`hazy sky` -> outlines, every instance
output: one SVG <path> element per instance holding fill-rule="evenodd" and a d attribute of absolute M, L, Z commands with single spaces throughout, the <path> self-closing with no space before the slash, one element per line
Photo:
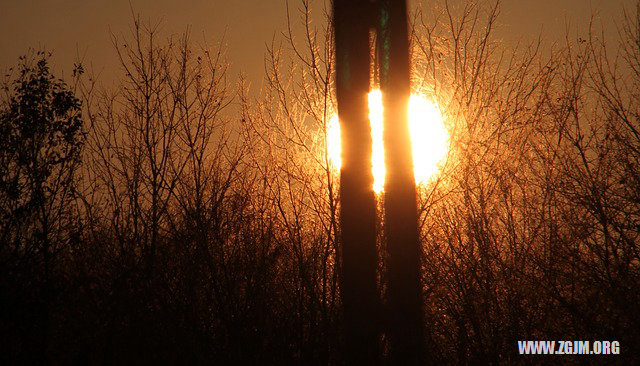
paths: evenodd
<path fill-rule="evenodd" d="M 200 41 L 205 36 L 209 42 L 218 42 L 224 33 L 228 58 L 231 63 L 230 74 L 231 81 L 242 71 L 256 91 L 263 77 L 265 44 L 270 43 L 276 33 L 284 29 L 286 18 L 286 0 L 280 0 L 106 0 L 3 0 L 0 16 L 0 70 L 15 64 L 19 55 L 24 54 L 28 47 L 38 48 L 43 47 L 54 52 L 54 62 L 56 66 L 69 72 L 78 51 L 85 56 L 86 61 L 92 63 L 94 70 L 101 71 L 103 80 L 111 78 L 118 71 L 109 33 L 122 34 L 127 33 L 131 18 L 130 4 L 145 19 L 154 21 L 163 20 L 163 29 L 168 33 L 181 33 L 188 25 L 192 27 L 193 38 Z M 507 40 L 519 38 L 542 31 L 547 39 L 561 39 L 567 22 L 583 29 L 592 11 L 599 15 L 608 31 L 615 32 L 615 20 L 620 19 L 623 6 L 631 10 L 636 0 L 502 0 L 501 27 L 499 35 Z M 299 1 L 289 0 L 290 7 L 293 11 L 298 7 Z M 415 6 L 419 1 L 408 0 Z M 424 0 L 425 5 L 434 2 Z M 450 0 L 452 4 L 462 0 Z M 323 19 L 320 13 L 316 20 Z"/>

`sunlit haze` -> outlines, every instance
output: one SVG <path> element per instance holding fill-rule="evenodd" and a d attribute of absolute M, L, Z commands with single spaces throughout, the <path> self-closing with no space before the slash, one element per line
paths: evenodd
<path fill-rule="evenodd" d="M 423 184 L 436 174 L 447 153 L 448 145 L 448 133 L 444 121 L 437 104 L 420 95 L 412 94 L 409 103 L 409 124 L 413 155 L 415 180 L 417 184 Z M 376 193 L 383 191 L 386 171 L 384 161 L 383 126 L 383 116 L 382 95 L 380 90 L 374 90 L 369 93 L 368 98 L 372 140 L 372 174 L 374 179 L 373 188 Z M 327 147 L 330 162 L 336 169 L 341 166 L 341 151 L 340 128 L 337 116 L 335 114 L 329 123 L 327 134 Z"/>

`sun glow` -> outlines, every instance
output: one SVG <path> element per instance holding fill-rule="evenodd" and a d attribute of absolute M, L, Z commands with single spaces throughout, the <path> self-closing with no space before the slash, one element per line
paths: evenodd
<path fill-rule="evenodd" d="M 448 132 L 444 125 L 444 120 L 437 105 L 424 97 L 416 94 L 412 94 L 409 101 L 409 126 L 412 148 L 415 180 L 417 185 L 427 183 L 437 172 L 447 153 L 448 147 Z M 384 161 L 383 128 L 383 114 L 382 95 L 380 90 L 372 90 L 368 96 L 369 112 L 372 140 L 372 174 L 374 179 L 373 188 L 377 194 L 383 191 L 386 171 Z M 340 129 L 337 114 L 330 120 L 327 132 L 327 146 L 330 164 L 337 169 L 341 166 L 341 152 Z"/>

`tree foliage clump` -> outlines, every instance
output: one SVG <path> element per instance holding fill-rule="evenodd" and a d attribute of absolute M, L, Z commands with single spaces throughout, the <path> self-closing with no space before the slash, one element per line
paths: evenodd
<path fill-rule="evenodd" d="M 78 229 L 72 205 L 76 195 L 75 173 L 79 164 L 85 137 L 81 110 L 82 104 L 72 88 L 51 73 L 48 60 L 50 53 L 39 52 L 21 57 L 14 77 L 6 81 L 4 87 L 5 96 L 0 107 L 0 265 L 2 274 L 0 285 L 3 300 L 2 323 L 18 332 L 18 336 L 3 337 L 3 341 L 24 351 L 36 345 L 42 348 L 50 320 L 49 307 L 57 300 L 55 277 L 59 263 L 59 253 L 73 241 Z M 20 344 L 23 336 L 35 344 Z M 80 74 L 79 68 L 73 74 Z M 34 352 L 34 358 L 40 353 Z"/>

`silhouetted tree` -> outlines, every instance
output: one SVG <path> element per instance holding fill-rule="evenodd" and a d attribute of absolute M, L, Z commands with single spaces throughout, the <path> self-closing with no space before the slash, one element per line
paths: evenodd
<path fill-rule="evenodd" d="M 3 299 L 0 312 L 3 326 L 2 343 L 9 346 L 9 356 L 32 357 L 34 361 L 42 361 L 50 333 L 51 311 L 56 301 L 55 277 L 58 256 L 74 235 L 75 223 L 71 204 L 75 197 L 75 175 L 84 141 L 82 125 L 81 103 L 70 86 L 50 73 L 49 54 L 39 50 L 35 55 L 22 56 L 16 70 L 17 76 L 4 85 L 5 95 L 0 111 L 0 268 L 0 292 Z M 81 67 L 73 71 L 75 76 L 81 74 Z"/>
<path fill-rule="evenodd" d="M 370 48 L 369 33 L 377 17 L 376 7 L 366 1 L 335 0 L 333 8 L 333 24 L 335 39 L 336 71 L 335 75 L 336 95 L 341 128 L 342 162 L 340 169 L 340 234 L 341 255 L 341 294 L 344 317 L 345 359 L 348 364 L 366 364 L 375 365 L 380 362 L 380 343 L 381 333 L 380 310 L 380 297 L 377 280 L 378 257 L 376 243 L 376 199 L 373 190 L 373 176 L 371 170 L 372 140 L 368 114 L 367 95 L 370 90 Z"/>

